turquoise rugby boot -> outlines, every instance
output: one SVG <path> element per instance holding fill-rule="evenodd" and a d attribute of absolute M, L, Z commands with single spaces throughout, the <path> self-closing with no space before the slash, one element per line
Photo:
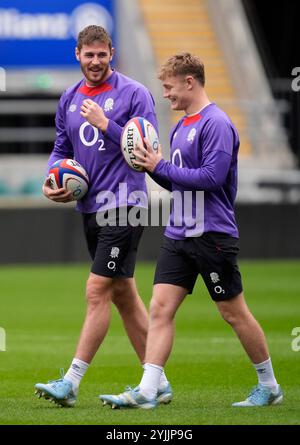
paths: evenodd
<path fill-rule="evenodd" d="M 72 383 L 64 378 L 63 370 L 61 370 L 61 378 L 56 380 L 52 380 L 47 383 L 48 384 L 38 383 L 35 386 L 35 393 L 39 398 L 42 397 L 63 407 L 72 407 L 75 405 L 77 397 L 73 390 Z"/>
<path fill-rule="evenodd" d="M 169 382 L 168 382 L 166 386 L 162 389 L 158 389 L 157 398 L 157 400 L 156 398 L 158 404 L 166 404 L 170 403 L 173 398 L 173 391 L 171 386 Z"/>
<path fill-rule="evenodd" d="M 234 403 L 231 405 L 234 407 L 256 407 L 261 406 L 276 405 L 281 403 L 283 399 L 283 395 L 280 385 L 276 393 L 275 393 L 268 387 L 259 384 L 253 388 L 250 393 L 247 399 L 243 401 Z"/>
<path fill-rule="evenodd" d="M 156 400 L 157 404 L 166 404 L 170 403 L 173 398 L 173 391 L 171 386 L 169 382 L 168 382 L 166 386 L 163 388 L 158 390 L 157 396 Z M 99 397 L 102 401 L 104 406 L 108 404 L 108 405 L 112 405 L 114 402 L 116 396 L 108 395 L 100 395 Z M 135 391 L 138 392 L 139 390 L 139 385 L 134 388 L 127 386 L 125 390 L 125 392 Z"/>
<path fill-rule="evenodd" d="M 112 409 L 126 408 L 154 409 L 157 405 L 157 400 L 155 399 L 151 400 L 147 400 L 144 396 L 142 396 L 137 388 L 133 388 L 127 387 L 126 391 L 118 395 L 100 395 L 99 397 L 103 404 L 104 405 L 111 405 Z"/>

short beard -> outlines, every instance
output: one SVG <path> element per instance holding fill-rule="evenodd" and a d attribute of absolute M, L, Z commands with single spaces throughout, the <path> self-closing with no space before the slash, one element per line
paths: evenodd
<path fill-rule="evenodd" d="M 101 71 L 101 77 L 100 79 L 96 81 L 88 77 L 90 72 L 88 68 L 86 68 L 86 74 L 82 68 L 82 71 L 86 79 L 86 81 L 94 86 L 96 86 L 102 83 L 104 83 L 103 82 L 107 76 L 107 74 L 109 70 L 110 66 L 108 65 L 104 71 Z"/>

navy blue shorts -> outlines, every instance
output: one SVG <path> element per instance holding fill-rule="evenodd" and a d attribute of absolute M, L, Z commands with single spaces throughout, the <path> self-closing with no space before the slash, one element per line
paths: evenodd
<path fill-rule="evenodd" d="M 100 226 L 97 222 L 97 213 L 83 213 L 83 217 L 84 229 L 89 252 L 93 261 L 91 272 L 97 275 L 114 278 L 120 277 L 129 278 L 133 277 L 135 266 L 138 246 L 143 232 L 143 226 L 138 226 L 134 227 L 129 225 L 123 226 L 118 225 L 114 226 Z"/>
<path fill-rule="evenodd" d="M 183 240 L 175 240 L 164 236 L 156 268 L 154 280 L 154 284 L 171 284 L 185 288 L 191 295 L 199 273 L 203 279 L 212 299 L 218 301 L 228 300 L 235 297 L 242 292 L 242 283 L 241 276 L 237 262 L 237 256 L 239 251 L 238 242 L 239 240 L 226 234 L 214 232 L 206 232 L 201 237 L 193 238 L 187 238 Z"/>

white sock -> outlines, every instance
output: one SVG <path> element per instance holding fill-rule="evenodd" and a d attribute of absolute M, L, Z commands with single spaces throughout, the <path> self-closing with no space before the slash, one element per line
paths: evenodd
<path fill-rule="evenodd" d="M 162 374 L 161 375 L 158 389 L 165 389 L 165 388 L 169 382 L 165 374 L 164 370 L 162 370 Z M 142 364 L 143 369 L 145 370 L 145 364 Z"/>
<path fill-rule="evenodd" d="M 83 377 L 89 366 L 89 364 L 79 359 L 75 358 L 74 358 L 72 362 L 70 367 L 64 377 L 67 380 L 71 381 L 73 387 L 73 391 L 77 394 L 79 385 Z"/>
<path fill-rule="evenodd" d="M 278 389 L 278 384 L 275 377 L 270 357 L 269 359 L 261 363 L 257 364 L 253 364 L 255 369 L 256 369 L 258 380 L 261 385 L 269 387 L 276 392 Z"/>
<path fill-rule="evenodd" d="M 162 376 L 163 368 L 155 364 L 145 363 L 143 367 L 144 367 L 144 373 L 141 381 L 139 385 L 140 392 L 146 399 L 151 400 L 155 398 L 160 384 L 161 374 Z"/>

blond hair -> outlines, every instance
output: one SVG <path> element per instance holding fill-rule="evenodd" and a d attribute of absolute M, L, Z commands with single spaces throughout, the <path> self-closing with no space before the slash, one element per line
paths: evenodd
<path fill-rule="evenodd" d="M 162 65 L 158 74 L 158 79 L 163 80 L 169 76 L 181 76 L 190 75 L 197 79 L 204 88 L 205 82 L 205 70 L 204 65 L 200 58 L 191 54 L 187 52 L 183 52 L 172 56 L 166 60 L 166 62 Z"/>

